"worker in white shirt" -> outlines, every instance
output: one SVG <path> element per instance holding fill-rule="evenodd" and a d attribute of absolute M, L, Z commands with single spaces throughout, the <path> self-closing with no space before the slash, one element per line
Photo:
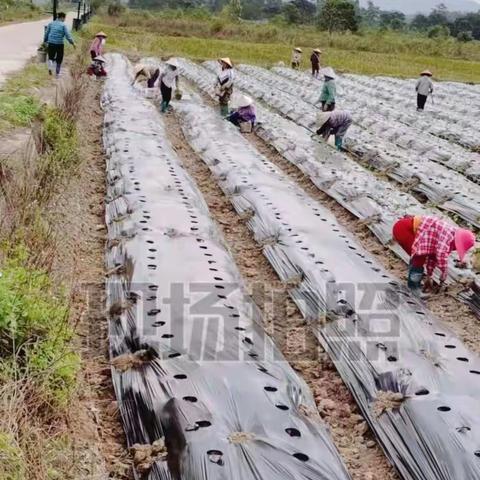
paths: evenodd
<path fill-rule="evenodd" d="M 299 69 L 302 57 L 302 49 L 298 47 L 297 47 L 293 50 L 292 54 L 291 65 L 293 69 Z"/>
<path fill-rule="evenodd" d="M 172 92 L 175 85 L 176 90 L 179 90 L 179 79 L 178 64 L 175 59 L 171 59 L 165 62 L 167 67 L 163 71 L 160 76 L 160 89 L 162 97 L 161 110 L 164 114 L 167 111 L 172 97 Z"/>

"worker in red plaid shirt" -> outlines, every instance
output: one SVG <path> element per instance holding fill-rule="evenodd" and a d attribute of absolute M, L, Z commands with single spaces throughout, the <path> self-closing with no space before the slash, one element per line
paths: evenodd
<path fill-rule="evenodd" d="M 393 228 L 393 237 L 410 256 L 408 279 L 408 286 L 416 293 L 420 293 L 424 271 L 426 267 L 427 278 L 424 286 L 426 290 L 433 288 L 432 276 L 436 267 L 440 272 L 440 283 L 439 290 L 443 289 L 447 277 L 448 257 L 453 251 L 457 251 L 460 262 L 464 265 L 465 255 L 475 245 L 475 235 L 471 231 L 454 226 L 438 218 L 426 216 L 406 216 L 396 222 Z"/>

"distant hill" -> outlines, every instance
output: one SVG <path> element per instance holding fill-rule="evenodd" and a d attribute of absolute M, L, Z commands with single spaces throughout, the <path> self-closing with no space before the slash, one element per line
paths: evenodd
<path fill-rule="evenodd" d="M 424 13 L 428 13 L 439 4 L 439 3 L 444 3 L 450 11 L 456 11 L 475 12 L 480 10 L 480 2 L 473 0 L 445 0 L 442 2 L 442 0 L 373 0 L 372 2 L 383 10 L 395 10 L 403 12 L 406 14 Z M 362 7 L 367 6 L 368 0 L 360 0 L 360 4 Z"/>

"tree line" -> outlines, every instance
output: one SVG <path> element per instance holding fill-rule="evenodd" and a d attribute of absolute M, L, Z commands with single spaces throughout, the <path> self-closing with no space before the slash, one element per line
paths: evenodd
<path fill-rule="evenodd" d="M 356 32 L 362 29 L 405 31 L 421 32 L 432 38 L 439 37 L 454 37 L 463 42 L 480 39 L 480 12 L 467 14 L 449 11 L 444 4 L 440 4 L 427 15 L 421 14 L 409 18 L 401 11 L 383 11 L 370 0 L 366 8 L 361 8 L 358 0 L 316 0 L 316 4 L 309 0 L 291 0 L 287 2 L 280 0 L 130 0 L 130 7 L 193 10 L 204 9 L 215 13 L 225 12 L 231 17 L 254 21 L 271 20 L 293 25 L 316 25 L 319 29 L 331 32 Z"/>

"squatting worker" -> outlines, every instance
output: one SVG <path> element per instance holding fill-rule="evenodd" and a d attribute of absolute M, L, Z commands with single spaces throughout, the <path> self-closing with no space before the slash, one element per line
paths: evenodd
<path fill-rule="evenodd" d="M 66 38 L 71 45 L 75 46 L 74 41 L 65 23 L 66 14 L 62 12 L 57 14 L 57 19 L 49 23 L 45 31 L 44 38 L 44 43 L 48 44 L 47 53 L 48 51 L 48 67 L 49 73 L 51 76 L 54 65 L 56 66 L 56 77 L 58 78 L 60 74 L 62 61 L 64 56 L 64 38 Z"/>
<path fill-rule="evenodd" d="M 226 117 L 229 113 L 229 102 L 233 92 L 234 80 L 234 74 L 233 65 L 230 58 L 226 57 L 218 60 L 221 67 L 221 70 L 216 79 L 215 88 L 216 94 L 219 98 L 220 112 L 223 117 Z"/>
<path fill-rule="evenodd" d="M 102 31 L 101 31 L 96 34 L 96 35 L 90 46 L 90 50 L 91 60 L 95 60 L 96 57 L 103 56 L 104 51 L 104 47 L 106 42 L 107 35 Z"/>
<path fill-rule="evenodd" d="M 247 96 L 241 95 L 237 102 L 238 107 L 226 118 L 235 125 L 240 127 L 245 123 L 249 128 L 245 127 L 247 132 L 251 132 L 255 124 L 256 120 L 256 111 L 253 99 Z"/>
<path fill-rule="evenodd" d="M 336 85 L 335 80 L 336 76 L 334 70 L 330 67 L 328 67 L 324 69 L 323 68 L 322 73 L 324 77 L 324 82 L 319 100 L 322 106 L 322 111 L 332 111 L 335 109 L 336 95 Z"/>
<path fill-rule="evenodd" d="M 426 290 L 432 289 L 433 285 L 432 278 L 435 268 L 440 270 L 440 291 L 443 287 L 447 277 L 448 257 L 453 251 L 457 251 L 460 262 L 464 265 L 465 255 L 475 244 L 475 235 L 471 231 L 454 226 L 439 218 L 428 216 L 406 216 L 395 223 L 393 227 L 393 237 L 410 257 L 408 276 L 408 287 L 419 295 L 424 272 L 424 267 L 426 267 L 427 278 L 424 286 Z"/>
<path fill-rule="evenodd" d="M 137 64 L 134 69 L 135 73 L 134 79 L 132 85 L 140 78 L 147 78 L 147 88 L 153 88 L 160 75 L 160 68 L 155 64 Z"/>
<path fill-rule="evenodd" d="M 303 53 L 302 49 L 300 47 L 296 47 L 292 52 L 291 65 L 293 69 L 299 69 L 302 57 L 302 53 Z"/>
<path fill-rule="evenodd" d="M 319 112 L 317 116 L 317 123 L 318 129 L 316 133 L 324 138 L 325 142 L 329 140 L 330 135 L 335 135 L 335 145 L 338 150 L 342 150 L 343 144 L 343 140 L 348 129 L 352 123 L 352 117 L 350 113 L 346 111 L 337 110 L 332 112 Z"/>
<path fill-rule="evenodd" d="M 173 87 L 175 86 L 177 91 L 179 88 L 178 64 L 175 59 L 171 59 L 165 62 L 166 66 L 162 72 L 160 76 L 160 88 L 162 99 L 161 106 L 161 110 L 164 114 L 168 109 L 172 96 Z"/>
<path fill-rule="evenodd" d="M 432 73 L 428 70 L 426 70 L 421 73 L 421 75 L 416 84 L 417 100 L 417 111 L 423 111 L 428 97 L 430 95 L 433 93 L 433 83 L 431 79 Z"/>
<path fill-rule="evenodd" d="M 318 78 L 320 70 L 320 57 L 321 53 L 322 53 L 320 49 L 316 48 L 317 49 L 314 49 L 310 58 L 312 72 L 312 76 L 316 78 Z"/>

